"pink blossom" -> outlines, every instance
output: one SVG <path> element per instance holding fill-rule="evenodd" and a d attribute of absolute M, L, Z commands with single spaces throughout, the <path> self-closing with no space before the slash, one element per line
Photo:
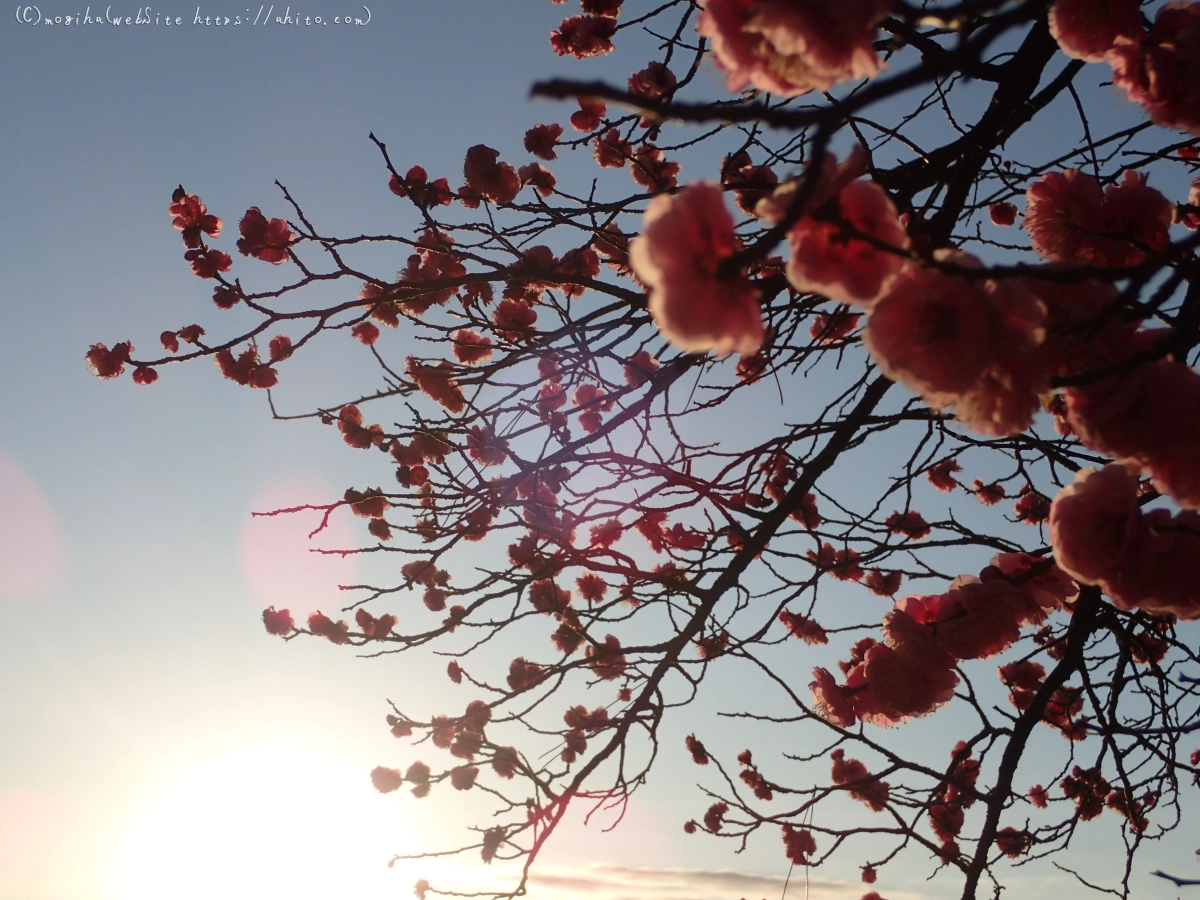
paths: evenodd
<path fill-rule="evenodd" d="M 1192 211 L 1177 215 L 1178 221 L 1190 230 L 1197 230 L 1200 226 L 1200 179 L 1196 179 L 1192 183 L 1188 196 L 1187 205 L 1194 207 Z"/>
<path fill-rule="evenodd" d="M 389 793 L 398 789 L 404 781 L 402 773 L 398 770 L 381 766 L 377 766 L 370 774 L 373 786 L 381 793 Z"/>
<path fill-rule="evenodd" d="M 85 356 L 86 361 L 90 370 L 101 379 L 109 379 L 121 375 L 124 371 L 124 363 L 129 362 L 134 348 L 130 342 L 121 342 L 114 345 L 112 349 L 108 349 L 104 343 L 93 344 Z"/>
<path fill-rule="evenodd" d="M 887 717 L 896 722 L 910 716 L 923 716 L 950 700 L 959 681 L 953 670 L 953 659 L 936 644 L 932 630 L 916 622 L 902 610 L 895 609 L 885 617 L 884 626 L 887 644 L 874 644 L 865 654 L 862 673 L 876 700 Z M 875 718 L 876 724 L 887 724 Z"/>
<path fill-rule="evenodd" d="M 660 148 L 645 143 L 634 151 L 630 171 L 631 176 L 635 182 L 654 192 L 673 190 L 677 185 L 677 179 L 680 169 L 680 163 L 663 158 Z"/>
<path fill-rule="evenodd" d="M 498 161 L 499 152 L 481 144 L 469 147 L 464 164 L 464 176 L 469 187 L 494 203 L 501 204 L 511 203 L 521 188 L 520 179 L 515 169 L 509 164 Z"/>
<path fill-rule="evenodd" d="M 538 163 L 533 163 L 520 167 L 517 171 L 521 185 L 532 185 L 540 196 L 549 197 L 554 191 L 556 184 L 556 178 L 546 167 Z"/>
<path fill-rule="evenodd" d="M 257 207 L 250 207 L 238 226 L 243 237 L 237 241 L 238 250 L 244 255 L 251 256 L 277 265 L 288 258 L 288 248 L 295 240 L 295 236 L 290 230 L 286 221 L 278 218 L 267 219 Z"/>
<path fill-rule="evenodd" d="M 622 168 L 633 155 L 632 145 L 626 140 L 622 138 L 616 129 L 608 129 L 603 135 L 599 135 L 593 140 L 594 150 L 593 157 L 602 168 Z"/>
<path fill-rule="evenodd" d="M 1142 517 L 1142 527 L 1127 556 L 1127 563 L 1119 567 L 1104 580 L 1102 586 L 1119 608 L 1128 610 L 1139 608 L 1151 615 L 1173 615 L 1186 620 L 1200 618 L 1200 514 L 1188 510 L 1173 516 L 1166 510 L 1157 509 Z"/>
<path fill-rule="evenodd" d="M 452 335 L 453 348 L 455 356 L 458 361 L 467 365 L 473 365 L 491 358 L 493 344 L 491 339 L 481 335 L 475 331 L 467 329 L 460 329 Z"/>
<path fill-rule="evenodd" d="M 1045 305 L 1015 280 L 978 282 L 913 265 L 903 271 L 887 294 L 877 302 L 863 334 L 863 341 L 882 371 L 922 396 L 933 408 L 954 405 L 959 419 L 974 430 L 998 436 L 1019 433 L 1028 427 L 1039 407 L 1039 394 L 1048 389 L 1048 370 L 1032 353 L 1045 340 Z M 977 261 L 964 253 L 941 257 L 965 266 L 977 266 Z"/>
<path fill-rule="evenodd" d="M 613 18 L 617 17 L 623 4 L 624 0 L 581 0 L 581 6 L 584 12 L 591 15 L 607 16 Z"/>
<path fill-rule="evenodd" d="M 665 339 L 686 352 L 714 351 L 721 356 L 736 352 L 746 355 L 756 352 L 765 337 L 756 289 L 745 277 L 718 278 L 717 271 L 721 261 L 741 250 L 741 243 L 734 233 L 732 217 L 724 204 L 721 186 L 710 182 L 693 183 L 673 197 L 665 195 L 653 199 L 644 216 L 644 234 L 635 239 L 630 246 L 630 260 L 639 278 L 650 287 L 649 309 Z"/>
<path fill-rule="evenodd" d="M 872 77 L 881 67 L 873 46 L 879 24 L 891 10 L 891 0 L 847 0 L 834 4 L 816 0 L 708 0 L 696 27 L 700 34 L 711 39 L 718 67 L 725 71 L 727 89 L 734 93 L 750 85 L 756 89 L 793 97 L 815 89 L 827 90 L 838 81 Z"/>
<path fill-rule="evenodd" d="M 733 188 L 738 208 L 748 215 L 755 215 L 758 202 L 771 193 L 778 183 L 778 177 L 773 169 L 768 165 L 757 166 L 752 163 L 748 152 L 742 151 L 724 159 L 721 169 L 722 182 L 726 187 Z"/>
<path fill-rule="evenodd" d="M 423 392 L 455 415 L 465 408 L 465 400 L 459 384 L 452 377 L 454 368 L 448 361 L 443 361 L 434 366 L 419 363 L 414 357 L 408 357 L 405 372 Z"/>
<path fill-rule="evenodd" d="M 1118 35 L 1106 57 L 1113 70 L 1113 84 L 1124 89 L 1129 100 L 1144 107 L 1155 124 L 1200 135 L 1200 3 L 1172 2 L 1160 7 L 1150 33 L 1131 36 Z"/>
<path fill-rule="evenodd" d="M 828 205 L 848 186 L 867 172 L 867 156 L 863 145 L 856 143 L 843 161 L 839 162 L 832 153 L 825 153 L 816 182 L 808 196 L 804 212 L 810 213 Z M 805 181 L 810 176 L 807 172 L 803 177 L 793 178 L 782 184 L 756 205 L 754 214 L 772 225 L 779 223 L 787 216 L 796 195 Z"/>
<path fill-rule="evenodd" d="M 1160 251 L 1169 243 L 1168 231 L 1173 207 L 1160 193 L 1146 185 L 1146 175 L 1129 170 L 1124 171 L 1120 185 L 1112 185 L 1103 191 L 1095 178 L 1075 168 L 1046 174 L 1028 188 L 1024 225 L 1029 232 L 1033 249 L 1044 258 L 1052 260 L 1071 260 L 1103 266 L 1121 266 L 1136 265 L 1145 259 L 1146 251 Z"/>
<path fill-rule="evenodd" d="M 886 295 L 876 303 L 862 334 L 864 344 L 885 375 L 902 383 L 935 407 L 949 405 L 972 386 L 990 362 L 995 317 L 987 301 L 981 284 L 914 265 L 901 274 Z"/>
<path fill-rule="evenodd" d="M 877 569 L 870 569 L 866 574 L 863 583 L 871 592 L 879 596 L 893 596 L 899 590 L 903 578 L 902 573 L 895 571 L 887 572 Z"/>
<path fill-rule="evenodd" d="M 173 194 L 168 213 L 173 216 L 172 227 L 182 231 L 184 247 L 199 248 L 202 242 L 201 232 L 215 238 L 219 236 L 222 224 L 220 219 L 208 213 L 205 205 L 196 194 L 188 194 L 180 186 Z"/>
<path fill-rule="evenodd" d="M 554 147 L 563 134 L 563 127 L 557 124 L 538 124 L 527 131 L 524 137 L 524 145 L 526 150 L 535 156 L 544 160 L 551 161 L 558 158 Z"/>
<path fill-rule="evenodd" d="M 1136 40 L 1142 32 L 1142 22 L 1138 0 L 1057 0 L 1049 10 L 1048 19 L 1050 30 L 1064 53 L 1070 57 L 1092 63 L 1101 62 L 1119 35 Z"/>
<path fill-rule="evenodd" d="M 1012 226 L 1015 222 L 1018 210 L 1016 206 L 1011 203 L 1005 202 L 997 202 L 990 205 L 989 210 L 989 217 L 993 224 L 1002 227 L 1007 227 Z"/>
<path fill-rule="evenodd" d="M 277 636 L 288 636 L 294 628 L 294 621 L 289 609 L 276 610 L 274 606 L 269 606 L 262 614 L 264 624 L 268 633 Z"/>
<path fill-rule="evenodd" d="M 628 82 L 628 89 L 631 94 L 653 98 L 659 98 L 673 89 L 677 83 L 677 79 L 670 69 L 662 63 L 657 61 L 652 61 L 642 70 L 631 75 Z"/>
<path fill-rule="evenodd" d="M 562 20 L 558 30 L 551 32 L 551 44 L 556 54 L 560 56 L 569 54 L 580 59 L 593 57 L 610 53 L 614 48 L 610 39 L 615 33 L 617 26 L 616 19 L 605 16 L 593 16 L 589 15 L 572 17 Z"/>
<path fill-rule="evenodd" d="M 606 114 L 606 105 L 603 101 L 592 98 L 579 98 L 578 102 L 580 109 L 571 115 L 570 120 L 572 127 L 581 132 L 588 132 L 595 131 L 600 125 L 603 118 Z"/>
<path fill-rule="evenodd" d="M 835 344 L 839 342 L 856 329 L 859 323 L 861 315 L 841 309 L 831 313 L 819 312 L 814 317 L 809 330 L 810 337 L 817 343 L 822 345 Z"/>
<path fill-rule="evenodd" d="M 971 576 L 961 576 L 953 582 L 949 591 L 940 597 L 937 626 L 937 643 L 956 659 L 973 659 L 986 658 L 1002 652 L 1018 639 L 1022 625 L 1035 623 L 1045 618 L 1046 612 L 1035 603 L 1028 593 L 1002 576 L 985 581 Z"/>
<path fill-rule="evenodd" d="M 926 473 L 929 482 L 938 490 L 944 492 L 951 492 L 959 486 L 958 481 L 953 477 L 955 473 L 962 471 L 961 467 L 953 458 L 947 458 L 929 468 Z"/>
<path fill-rule="evenodd" d="M 1073 601 L 1078 595 L 1078 586 L 1061 568 L 1048 558 L 1043 559 L 1023 553 L 999 553 L 991 559 L 990 566 L 996 568 L 1010 581 L 1019 582 L 1022 588 L 1036 604 L 1048 610 L 1061 609 L 1065 603 Z"/>
<path fill-rule="evenodd" d="M 819 293 L 841 303 L 869 305 L 883 292 L 905 263 L 903 252 L 909 245 L 909 239 L 886 192 L 873 181 L 851 181 L 837 195 L 837 221 L 807 216 L 800 219 L 789 233 L 791 256 L 787 269 L 788 279 L 798 290 Z M 873 243 L 853 236 L 845 226 L 870 237 L 880 244 L 896 248 L 896 252 L 881 249 Z"/>
<path fill-rule="evenodd" d="M 1186 365 L 1161 359 L 1092 385 L 1067 389 L 1066 394 L 1069 421 L 1073 430 L 1089 448 L 1124 459 L 1152 476 L 1156 488 L 1190 510 L 1200 508 L 1200 374 Z"/>
<path fill-rule="evenodd" d="M 1049 388 L 1048 373 L 1031 354 L 1044 340 L 1045 306 L 1018 281 L 1011 280 L 989 281 L 983 287 L 993 319 L 990 341 L 993 358 L 973 384 L 955 400 L 957 418 L 973 430 L 996 436 L 1016 434 L 1028 428 L 1040 406 L 1039 395 Z"/>
<path fill-rule="evenodd" d="M 921 540 L 927 537 L 931 532 L 931 528 L 920 513 L 914 510 L 910 510 L 904 513 L 896 511 L 885 520 L 885 524 L 893 534 L 903 535 L 913 540 Z"/>
<path fill-rule="evenodd" d="M 1137 481 L 1123 465 L 1111 464 L 1100 470 L 1089 468 L 1078 473 L 1074 483 L 1061 491 L 1052 504 L 1049 522 L 1049 530 L 1056 564 L 1066 573 L 1086 584 L 1097 584 L 1115 574 L 1120 567 L 1126 564 L 1144 526 L 1137 502 Z"/>
<path fill-rule="evenodd" d="M 813 670 L 814 681 L 808 685 L 813 693 L 816 710 L 830 723 L 842 728 L 851 728 L 857 720 L 851 703 L 844 687 L 838 685 L 834 677 L 827 669 L 818 667 Z"/>

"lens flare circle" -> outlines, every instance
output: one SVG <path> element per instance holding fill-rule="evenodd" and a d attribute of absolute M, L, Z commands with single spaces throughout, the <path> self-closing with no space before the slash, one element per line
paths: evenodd
<path fill-rule="evenodd" d="M 44 494 L 30 475 L 16 460 L 0 448 L 0 600 L 29 600 L 45 594 L 55 586 L 61 574 L 63 562 L 63 543 L 57 517 Z"/>
<path fill-rule="evenodd" d="M 344 507 L 333 511 L 325 528 L 310 539 L 309 535 L 321 526 L 324 513 L 319 510 L 304 510 L 276 515 L 248 517 L 242 532 L 241 553 L 244 575 L 258 609 L 271 606 L 290 609 L 299 623 L 318 608 L 331 616 L 346 603 L 346 595 L 339 590 L 339 585 L 356 583 L 357 566 L 354 557 L 313 552 L 319 550 L 342 550 L 356 548 L 363 540 L 356 538 L 350 523 L 352 516 Z M 292 476 L 272 481 L 256 494 L 250 509 L 260 513 L 335 502 L 342 496 L 330 486 L 315 478 Z"/>

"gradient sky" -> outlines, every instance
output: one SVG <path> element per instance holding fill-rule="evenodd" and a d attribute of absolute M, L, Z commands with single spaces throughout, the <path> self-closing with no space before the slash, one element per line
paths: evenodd
<path fill-rule="evenodd" d="M 264 395 L 238 388 L 206 365 L 168 368 L 153 389 L 95 379 L 82 364 L 89 343 L 126 341 L 149 348 L 163 329 L 217 322 L 206 285 L 190 275 L 165 209 L 180 181 L 232 228 L 249 205 L 287 217 L 275 180 L 286 184 L 327 234 L 403 231 L 415 223 L 391 194 L 370 131 L 386 142 L 399 169 L 418 162 L 455 183 L 465 148 L 482 140 L 515 158 L 525 128 L 568 114 L 525 99 L 532 81 L 555 74 L 625 76 L 605 63 L 565 63 L 551 54 L 546 37 L 567 9 L 534 0 L 456 0 L 371 3 L 369 25 L 333 25 L 333 16 L 366 16 L 361 5 L 322 0 L 291 5 L 291 15 L 323 16 L 328 25 L 193 25 L 197 5 L 167 1 L 151 6 L 153 16 L 182 16 L 183 25 L 23 25 L 23 5 L 0 10 L 0 339 L 0 900 L 142 900 L 409 896 L 414 871 L 385 869 L 390 854 L 449 843 L 462 833 L 410 797 L 376 795 L 366 777 L 376 764 L 394 764 L 395 743 L 382 724 L 386 701 L 417 691 L 460 708 L 464 697 L 419 659 L 360 660 L 316 640 L 285 643 L 264 635 L 258 615 L 267 603 L 333 611 L 335 586 L 362 574 L 353 563 L 314 561 L 300 548 L 310 522 L 251 522 L 249 511 L 335 494 L 362 480 L 358 457 L 311 423 L 272 423 Z M 779 846 L 764 839 L 736 858 L 725 844 L 685 839 L 679 826 L 700 808 L 681 760 L 662 769 L 614 834 L 568 826 L 535 883 L 534 897 L 648 897 L 693 900 L 779 895 L 786 872 Z M 292 380 L 278 394 L 283 408 L 297 410 L 344 395 L 369 372 L 359 353 Z M 43 0 L 40 16 L 136 16 L 140 4 Z M 855 869 L 813 878 L 812 898 L 858 898 Z M 928 864 L 900 871 L 888 898 L 935 896 L 950 885 L 922 888 Z M 258 9 L 225 0 L 199 4 L 200 16 L 253 17 Z M 1063 877 L 1038 883 L 1068 899 L 1075 888 Z M 350 522 L 338 520 L 329 546 L 351 542 Z M 499 872 L 473 866 L 450 874 L 475 881 Z"/>

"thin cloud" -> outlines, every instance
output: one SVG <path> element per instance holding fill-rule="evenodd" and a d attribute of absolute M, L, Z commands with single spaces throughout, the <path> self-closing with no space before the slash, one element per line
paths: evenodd
<path fill-rule="evenodd" d="M 589 865 L 569 869 L 554 867 L 535 869 L 531 882 L 529 896 L 538 900 L 566 900 L 571 897 L 592 900 L 736 900 L 743 897 L 752 900 L 782 897 L 785 877 L 756 875 L 726 870 L 706 870 L 675 868 L 645 868 L 605 865 Z M 863 885 L 815 877 L 810 874 L 807 887 L 808 900 L 858 900 L 868 888 Z M 793 872 L 786 895 L 794 900 L 805 897 L 804 872 L 800 870 Z"/>

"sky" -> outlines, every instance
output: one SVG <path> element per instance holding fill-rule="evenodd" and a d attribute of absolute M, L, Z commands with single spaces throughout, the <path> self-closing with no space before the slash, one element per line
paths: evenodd
<path fill-rule="evenodd" d="M 209 289 L 189 274 L 165 208 L 180 182 L 232 227 L 248 205 L 286 217 L 278 179 L 329 234 L 378 233 L 414 225 L 392 195 L 371 132 L 386 142 L 398 169 L 418 162 L 454 181 L 465 148 L 482 140 L 514 157 L 527 126 L 567 115 L 526 97 L 530 83 L 544 77 L 613 75 L 605 66 L 564 63 L 551 53 L 546 39 L 565 9 L 533 0 L 450 0 L 359 5 L 328 0 L 274 6 L 287 25 L 235 1 L 151 5 L 47 0 L 0 14 L 0 262 L 0 650 L 0 900 L 148 900 L 152 898 L 405 897 L 416 877 L 435 871 L 480 886 L 504 871 L 476 866 L 385 866 L 390 856 L 451 843 L 460 824 L 406 796 L 376 794 L 366 774 L 396 753 L 383 722 L 387 700 L 414 694 L 462 706 L 445 678 L 412 659 L 361 660 L 319 641 L 281 642 L 264 634 L 259 613 L 269 603 L 304 610 L 336 606 L 336 586 L 369 574 L 371 565 L 304 553 L 312 520 L 253 520 L 249 513 L 340 491 L 357 480 L 355 454 L 308 423 L 272 422 L 262 393 L 238 388 L 205 365 L 170 367 L 154 388 L 98 381 L 82 364 L 94 341 L 153 346 L 161 330 L 214 319 Z M 615 832 L 570 823 L 535 877 L 532 896 L 698 900 L 779 895 L 786 873 L 778 846 L 754 846 L 740 857 L 684 838 L 680 825 L 697 810 L 680 799 L 693 773 L 666 765 Z M 278 392 L 284 412 L 344 394 L 367 373 L 361 356 L 335 356 Z M 813 874 L 809 896 L 821 900 L 860 896 L 856 871 Z M 929 897 L 915 868 L 887 897 Z M 338 519 L 326 547 L 352 542 L 351 522 Z M 1072 897 L 1072 884 L 1041 881 Z"/>

